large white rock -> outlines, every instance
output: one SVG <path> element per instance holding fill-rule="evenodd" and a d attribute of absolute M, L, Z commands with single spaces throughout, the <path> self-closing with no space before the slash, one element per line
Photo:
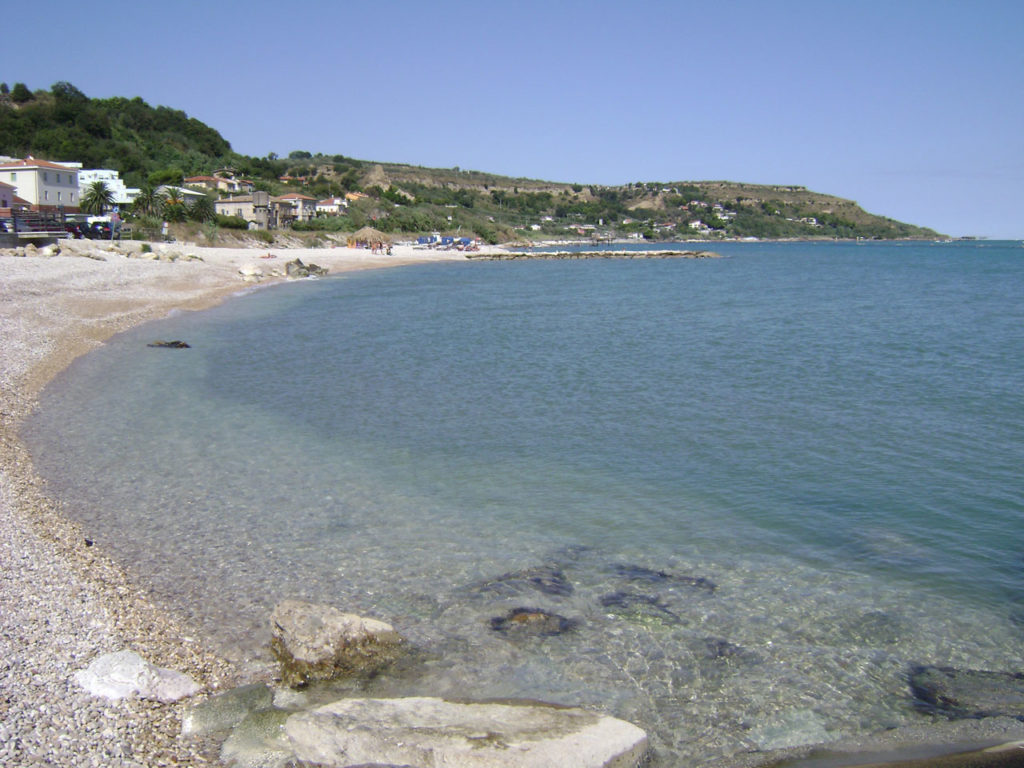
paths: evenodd
<path fill-rule="evenodd" d="M 191 696 L 198 692 L 200 687 L 192 678 L 182 672 L 156 667 L 129 649 L 96 657 L 86 669 L 74 673 L 75 681 L 91 695 L 116 700 L 137 695 L 142 698 L 153 699 L 167 703 Z"/>
<path fill-rule="evenodd" d="M 289 717 L 285 724 L 285 732 L 297 759 L 331 767 L 382 764 L 475 768 L 635 768 L 647 752 L 646 732 L 628 722 L 576 708 L 564 708 L 541 704 L 459 703 L 436 698 L 417 697 L 396 699 L 347 699 Z"/>

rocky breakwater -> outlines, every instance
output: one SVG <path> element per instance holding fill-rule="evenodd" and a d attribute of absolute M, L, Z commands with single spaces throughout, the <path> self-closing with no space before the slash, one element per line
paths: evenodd
<path fill-rule="evenodd" d="M 551 251 L 519 251 L 472 253 L 466 253 L 466 259 L 509 260 L 576 260 L 599 259 L 659 259 L 682 258 L 694 259 L 711 258 L 721 258 L 721 254 L 709 251 L 687 250 L 666 250 L 637 251 L 633 250 Z"/>
<path fill-rule="evenodd" d="M 403 641 L 390 625 L 339 611 L 333 607 L 291 600 L 277 605 L 271 619 L 273 631 L 272 650 L 281 663 L 281 681 L 291 686 L 274 690 L 264 685 L 247 685 L 196 704 L 183 720 L 183 736 L 226 735 L 220 757 L 229 764 L 272 766 L 303 764 L 340 768 L 369 765 L 392 766 L 447 766 L 451 768 L 634 768 L 644 761 L 649 750 L 646 732 L 628 722 L 582 709 L 534 702 L 480 701 L 455 701 L 429 696 L 393 698 L 345 698 L 328 703 L 311 704 L 313 697 L 294 689 L 310 687 L 315 681 L 338 677 L 365 678 L 393 661 L 400 652 Z"/>

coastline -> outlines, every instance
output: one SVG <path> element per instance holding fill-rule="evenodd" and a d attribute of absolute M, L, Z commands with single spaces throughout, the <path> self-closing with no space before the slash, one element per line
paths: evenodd
<path fill-rule="evenodd" d="M 277 259 L 261 261 L 262 249 L 224 249 L 172 246 L 183 257 L 174 262 L 123 257 L 92 243 L 73 243 L 68 250 L 76 255 L 15 257 L 0 251 L 0 426 L 0 686 L 0 764 L 110 765 L 117 766 L 216 764 L 219 743 L 179 738 L 181 714 L 186 704 L 160 705 L 134 699 L 110 703 L 88 697 L 70 677 L 98 654 L 130 647 L 155 664 L 188 672 L 210 692 L 244 682 L 240 671 L 205 651 L 185 630 L 151 603 L 116 564 L 85 544 L 80 531 L 45 496 L 28 454 L 17 438 L 17 430 L 43 387 L 72 361 L 119 332 L 179 309 L 204 309 L 251 287 L 238 273 L 245 266 L 280 267 L 295 257 L 327 267 L 331 273 L 464 258 L 463 254 L 397 247 L 390 258 L 350 249 L 272 249 Z M 903 735 L 899 743 L 947 745 L 940 753 L 956 752 L 955 743 L 976 747 L 1015 738 L 1019 723 L 990 723 L 992 731 L 979 732 L 968 723 Z M 952 758 L 919 763 L 884 750 L 893 742 L 879 741 L 877 765 L 975 765 Z M 1019 765 L 1019 751 L 986 756 L 987 765 Z M 841 762 L 812 762 L 807 765 L 865 765 L 856 755 Z M 764 752 L 750 756 L 750 766 L 770 764 Z M 864 742 L 849 746 L 852 753 L 862 751 Z M 184 260 L 191 253 L 203 260 Z"/>
<path fill-rule="evenodd" d="M 130 766 L 207 764 L 216 761 L 219 744 L 179 737 L 183 704 L 165 705 L 134 698 L 115 702 L 89 697 L 71 677 L 98 655 L 128 648 L 155 664 L 188 673 L 208 692 L 238 684 L 240 672 L 207 651 L 143 594 L 119 566 L 87 543 L 79 530 L 48 497 L 17 431 L 46 384 L 73 361 L 117 333 L 174 311 L 205 309 L 252 286 L 238 271 L 244 267 L 281 268 L 295 258 L 324 267 L 329 273 L 463 259 L 460 252 L 424 251 L 397 245 L 389 257 L 360 249 L 225 249 L 176 244 L 154 247 L 154 254 L 141 254 L 141 244 L 109 244 L 90 241 L 61 241 L 61 255 L 15 255 L 16 251 L 0 251 L 0 458 L 0 695 L 0 764 L 14 766 L 32 764 Z M 286 278 L 266 278 L 261 285 L 284 282 Z"/>

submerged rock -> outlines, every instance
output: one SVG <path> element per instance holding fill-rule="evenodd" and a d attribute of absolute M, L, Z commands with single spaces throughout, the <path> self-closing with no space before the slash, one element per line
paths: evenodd
<path fill-rule="evenodd" d="M 919 666 L 912 669 L 909 676 L 910 687 L 913 695 L 922 706 L 955 718 L 972 718 L 1004 715 L 1024 720 L 1024 674 L 973 670 L 961 670 L 945 667 Z"/>
<path fill-rule="evenodd" d="M 648 623 L 652 621 L 662 624 L 669 624 L 673 625 L 682 623 L 682 619 L 665 605 L 660 597 L 656 595 L 640 594 L 622 591 L 618 591 L 604 595 L 600 599 L 600 605 L 614 614 L 626 619 L 641 623 Z"/>
<path fill-rule="evenodd" d="M 322 766 L 380 765 L 443 766 L 450 768 L 508 768 L 512 766 L 558 766 L 562 768 L 632 768 L 640 763 L 647 751 L 646 732 L 625 721 L 579 709 L 538 704 L 458 703 L 436 698 L 418 697 L 401 699 L 347 699 L 287 718 L 284 729 L 296 759 Z"/>
<path fill-rule="evenodd" d="M 545 636 L 552 636 L 573 630 L 579 625 L 577 621 L 539 609 L 531 608 L 516 608 L 508 612 L 505 616 L 492 618 L 490 623 L 493 630 L 516 635 Z"/>
<path fill-rule="evenodd" d="M 835 739 L 829 733 L 822 717 L 809 708 L 789 710 L 778 713 L 770 719 L 757 725 L 748 733 L 748 737 L 762 750 L 775 750 L 828 742 Z"/>
<path fill-rule="evenodd" d="M 745 660 L 758 658 L 754 654 L 743 647 L 721 638 L 713 637 L 708 637 L 703 640 L 707 658 L 715 660 L 729 660 L 740 659 Z"/>
<path fill-rule="evenodd" d="M 396 659 L 402 641 L 397 632 L 388 623 L 342 612 L 329 606 L 288 599 L 275 607 L 271 619 L 272 635 L 271 650 L 280 662 L 282 682 L 292 687 L 301 687 L 315 680 L 326 680 L 341 676 L 355 676 L 370 673 Z"/>
<path fill-rule="evenodd" d="M 293 713 L 283 710 L 270 708 L 259 710 L 248 714 L 223 743 L 221 749 L 221 759 L 226 765 L 241 766 L 248 768 L 282 768 L 295 764 L 291 761 L 294 756 L 284 730 L 285 723 Z"/>
<path fill-rule="evenodd" d="M 685 575 L 672 574 L 662 570 L 657 570 L 630 564 L 619 564 L 613 567 L 616 575 L 632 583 L 657 584 L 677 584 L 702 590 L 712 593 L 717 589 L 717 585 L 712 581 L 704 577 L 697 577 Z"/>
<path fill-rule="evenodd" d="M 480 585 L 479 591 L 486 593 L 494 593 L 510 596 L 518 595 L 529 589 L 548 595 L 557 596 L 568 596 L 574 593 L 574 586 L 568 579 L 563 571 L 556 565 L 543 565 L 501 575 Z"/>
<path fill-rule="evenodd" d="M 191 348 L 189 344 L 181 340 L 167 341 L 159 340 L 147 344 L 148 347 L 161 348 L 186 349 Z"/>
<path fill-rule="evenodd" d="M 251 684 L 232 689 L 193 706 L 183 717 L 182 728 L 182 735 L 200 735 L 232 728 L 240 723 L 252 712 L 272 708 L 274 700 L 273 694 L 270 688 L 262 684 Z"/>
<path fill-rule="evenodd" d="M 173 670 L 157 667 L 129 649 L 103 655 L 93 660 L 86 669 L 77 672 L 74 676 L 77 683 L 91 695 L 116 700 L 134 696 L 169 703 L 194 695 L 199 691 L 200 687 L 189 675 Z"/>

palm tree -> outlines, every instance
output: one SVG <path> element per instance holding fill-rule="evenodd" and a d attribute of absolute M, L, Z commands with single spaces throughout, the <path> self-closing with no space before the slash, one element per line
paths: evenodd
<path fill-rule="evenodd" d="M 168 221 L 177 222 L 184 221 L 186 217 L 186 208 L 183 195 L 179 189 L 168 186 L 163 188 L 162 196 L 163 200 L 161 206 L 164 219 Z"/>
<path fill-rule="evenodd" d="M 142 187 L 132 203 L 133 211 L 141 215 L 152 215 L 156 213 L 160 204 L 159 196 L 154 188 L 150 185 L 146 185 Z"/>
<path fill-rule="evenodd" d="M 196 198 L 189 208 L 188 213 L 190 219 L 199 222 L 204 222 L 213 220 L 216 216 L 216 210 L 212 199 L 205 194 L 204 197 Z"/>
<path fill-rule="evenodd" d="M 86 212 L 95 215 L 102 215 L 106 209 L 113 206 L 113 194 L 102 180 L 92 182 L 80 199 L 81 208 Z"/>

